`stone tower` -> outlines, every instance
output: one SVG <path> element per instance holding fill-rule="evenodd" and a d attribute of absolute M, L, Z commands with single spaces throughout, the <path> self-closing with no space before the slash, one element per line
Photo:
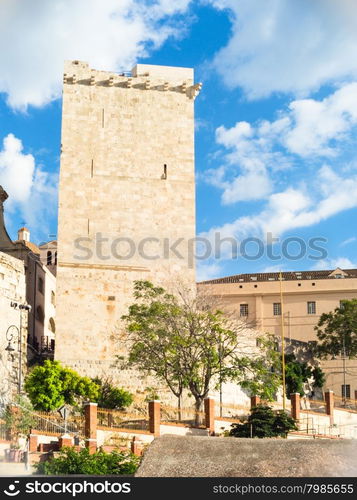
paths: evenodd
<path fill-rule="evenodd" d="M 58 238 L 56 359 L 88 375 L 106 373 L 116 355 L 125 348 L 118 343 L 117 333 L 120 328 L 120 318 L 132 301 L 133 280 L 145 279 L 162 284 L 178 275 L 194 283 L 195 277 L 192 255 L 195 230 L 194 132 L 194 99 L 200 90 L 201 84 L 194 85 L 192 69 L 137 64 L 130 73 L 118 74 L 93 70 L 86 63 L 74 61 L 65 63 L 63 95 L 61 163 L 60 172 Z"/>

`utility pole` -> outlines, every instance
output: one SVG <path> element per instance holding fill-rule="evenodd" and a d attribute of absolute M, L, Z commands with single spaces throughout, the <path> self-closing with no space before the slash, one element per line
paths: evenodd
<path fill-rule="evenodd" d="M 284 314 L 283 301 L 282 278 L 282 274 L 281 270 L 279 274 L 280 286 L 280 302 L 281 324 L 281 329 L 282 361 L 282 374 L 283 396 L 283 408 L 285 411 L 286 407 L 286 392 L 285 369 L 285 352 L 284 329 Z"/>
<path fill-rule="evenodd" d="M 344 388 L 343 399 L 343 404 L 346 408 L 346 398 L 347 394 L 346 379 L 346 353 L 345 338 L 345 334 L 343 334 L 343 344 L 342 348 L 343 358 L 343 384 Z"/>

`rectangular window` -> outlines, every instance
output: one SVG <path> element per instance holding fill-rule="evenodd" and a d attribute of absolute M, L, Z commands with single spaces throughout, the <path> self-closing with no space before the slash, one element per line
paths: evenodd
<path fill-rule="evenodd" d="M 243 317 L 247 317 L 248 315 L 248 304 L 240 304 L 240 316 Z"/>
<path fill-rule="evenodd" d="M 274 303 L 273 306 L 273 312 L 274 316 L 278 316 L 281 315 L 281 304 L 280 302 L 278 303 Z"/>
<path fill-rule="evenodd" d="M 314 301 L 311 301 L 307 302 L 307 314 L 316 314 L 316 302 Z"/>
<path fill-rule="evenodd" d="M 350 384 L 345 384 L 347 385 L 342 385 L 341 388 L 342 398 L 345 398 L 350 399 L 351 394 L 350 389 Z"/>

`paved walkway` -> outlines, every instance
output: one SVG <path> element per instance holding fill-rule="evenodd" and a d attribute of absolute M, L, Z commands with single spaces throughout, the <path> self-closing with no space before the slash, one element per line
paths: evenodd
<path fill-rule="evenodd" d="M 0 462 L 0 476 L 19 476 L 30 475 L 32 474 L 32 470 L 27 470 L 24 463 L 12 463 Z"/>

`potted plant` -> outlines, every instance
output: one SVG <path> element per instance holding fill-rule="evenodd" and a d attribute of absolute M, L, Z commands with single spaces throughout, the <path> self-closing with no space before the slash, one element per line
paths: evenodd
<path fill-rule="evenodd" d="M 8 454 L 8 458 L 9 462 L 21 462 L 22 458 L 22 452 L 19 445 L 15 443 L 13 443 L 10 445 L 10 449 Z"/>

